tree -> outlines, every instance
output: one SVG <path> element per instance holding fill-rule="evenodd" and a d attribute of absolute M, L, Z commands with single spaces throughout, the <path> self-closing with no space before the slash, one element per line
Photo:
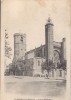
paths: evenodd
<path fill-rule="evenodd" d="M 53 69 L 55 68 L 54 64 L 52 60 L 49 60 L 47 69 L 48 73 L 49 76 L 49 72 Z"/>
<path fill-rule="evenodd" d="M 49 76 L 49 72 L 54 68 L 55 68 L 54 64 L 52 60 L 49 60 L 48 65 L 46 61 L 42 63 L 41 67 L 42 65 L 42 68 L 43 72 L 45 70 L 47 70 Z"/>
<path fill-rule="evenodd" d="M 5 57 L 6 57 L 10 59 L 11 59 L 11 58 L 12 53 L 11 55 L 12 48 L 10 46 L 9 42 L 8 41 L 9 37 L 6 29 L 5 32 Z"/>
<path fill-rule="evenodd" d="M 64 71 L 65 69 L 66 71 L 66 64 L 67 66 L 66 61 L 67 60 L 64 60 L 61 65 Z"/>
<path fill-rule="evenodd" d="M 24 75 L 28 76 L 26 75 L 30 75 L 31 77 L 33 70 L 33 61 L 31 60 L 19 60 L 21 59 L 17 60 L 17 61 L 12 63 L 12 65 L 9 70 L 11 71 L 9 72 L 14 74 L 12 75 L 19 75 L 19 76 L 24 74 Z"/>
<path fill-rule="evenodd" d="M 60 69 L 62 65 L 61 64 L 59 61 L 57 64 L 57 68 Z"/>
<path fill-rule="evenodd" d="M 66 70 L 66 60 L 62 61 L 64 62 L 58 63 L 57 64 L 57 68 L 61 69 Z"/>

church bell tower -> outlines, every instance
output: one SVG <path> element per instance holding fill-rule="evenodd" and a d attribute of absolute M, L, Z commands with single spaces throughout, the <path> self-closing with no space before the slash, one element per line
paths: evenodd
<path fill-rule="evenodd" d="M 53 61 L 53 26 L 54 26 L 50 18 L 48 18 L 48 20 L 45 26 L 45 45 L 46 57 L 47 67 L 49 62 L 49 61 Z"/>
<path fill-rule="evenodd" d="M 14 36 L 14 61 L 20 60 L 24 60 L 25 58 L 26 45 L 26 34 L 19 33 L 15 33 Z"/>

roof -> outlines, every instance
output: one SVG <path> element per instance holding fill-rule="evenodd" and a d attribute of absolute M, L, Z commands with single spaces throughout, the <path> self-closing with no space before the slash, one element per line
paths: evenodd
<path fill-rule="evenodd" d="M 40 49 L 41 47 L 45 47 L 45 45 L 42 45 L 36 48 L 26 52 L 26 54 L 28 54 L 34 52 L 36 50 Z"/>
<path fill-rule="evenodd" d="M 53 46 L 61 48 L 59 47 L 61 47 L 61 43 L 63 42 L 59 42 L 53 41 Z"/>
<path fill-rule="evenodd" d="M 36 48 L 26 52 L 26 55 L 30 53 L 35 52 L 35 50 L 39 50 L 44 47 L 45 49 L 45 45 L 46 44 L 42 45 Z M 63 42 L 59 42 L 53 41 L 53 46 L 56 47 L 60 48 L 61 47 L 61 43 Z"/>

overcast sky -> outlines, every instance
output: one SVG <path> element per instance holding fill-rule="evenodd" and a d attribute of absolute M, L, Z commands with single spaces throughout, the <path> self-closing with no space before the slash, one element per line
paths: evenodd
<path fill-rule="evenodd" d="M 2 19 L 2 32 L 4 35 L 5 31 L 6 28 L 9 35 L 9 42 L 12 48 L 13 48 L 13 34 L 16 33 L 20 33 L 18 32 L 25 33 L 26 33 L 26 38 L 27 50 L 33 49 L 34 48 L 40 46 L 40 45 L 45 43 L 45 25 L 47 21 L 48 17 L 50 17 L 51 18 L 54 25 L 54 40 L 57 41 L 61 41 L 62 38 L 65 37 L 67 38 L 70 31 L 69 30 L 69 9 L 67 4 L 67 0 L 3 0 L 2 3 L 2 15 L 1 13 Z"/>

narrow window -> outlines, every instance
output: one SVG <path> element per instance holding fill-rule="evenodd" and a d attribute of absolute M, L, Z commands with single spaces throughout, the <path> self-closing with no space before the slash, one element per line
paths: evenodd
<path fill-rule="evenodd" d="M 21 35 L 21 40 L 23 43 L 23 37 Z"/>
<path fill-rule="evenodd" d="M 40 61 L 38 61 L 38 66 L 40 66 Z"/>
<path fill-rule="evenodd" d="M 60 75 L 58 76 L 62 77 L 62 70 L 60 70 Z"/>

